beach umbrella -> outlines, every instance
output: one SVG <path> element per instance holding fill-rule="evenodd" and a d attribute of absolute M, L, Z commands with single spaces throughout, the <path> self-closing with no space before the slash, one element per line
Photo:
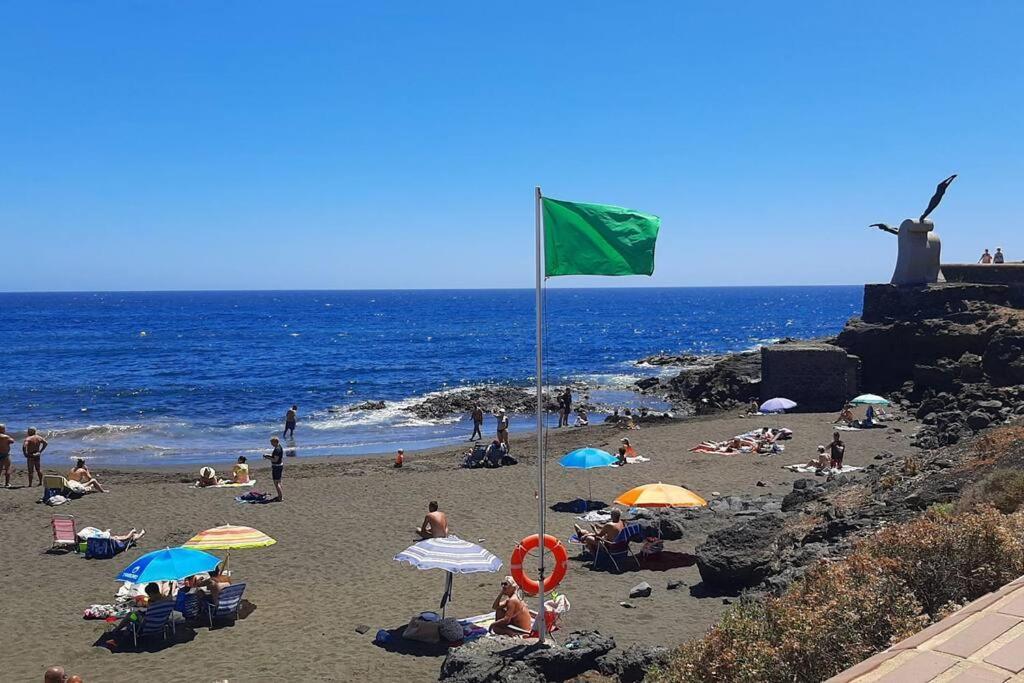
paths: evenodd
<path fill-rule="evenodd" d="M 189 548 L 175 547 L 150 552 L 138 558 L 117 576 L 117 580 L 139 584 L 157 581 L 174 581 L 198 574 L 209 572 L 221 564 L 218 557 L 202 551 Z"/>
<path fill-rule="evenodd" d="M 224 525 L 203 531 L 188 540 L 182 547 L 203 550 L 212 550 L 219 549 L 224 550 L 257 548 L 269 546 L 275 544 L 276 540 L 256 529 L 244 526 Z"/>
<path fill-rule="evenodd" d="M 592 497 L 591 474 L 592 469 L 611 466 L 619 461 L 615 456 L 598 448 L 586 447 L 569 452 L 558 461 L 561 466 L 568 469 L 584 469 L 588 471 L 588 505 Z"/>
<path fill-rule="evenodd" d="M 620 495 L 614 502 L 618 504 L 630 507 L 702 507 L 707 505 L 707 501 L 695 493 L 685 488 L 673 485 L 667 485 L 660 482 L 656 484 L 649 484 L 636 487 Z"/>
<path fill-rule="evenodd" d="M 863 394 L 856 397 L 850 401 L 851 405 L 874 405 L 887 406 L 891 404 L 887 399 L 873 394 Z"/>
<path fill-rule="evenodd" d="M 491 573 L 496 572 L 502 567 L 502 561 L 497 556 L 478 545 L 451 535 L 445 538 L 432 538 L 419 541 L 393 557 L 395 561 L 406 563 L 421 570 L 434 569 L 441 569 L 446 572 L 445 587 L 440 606 L 443 616 L 446 605 L 451 599 L 453 575 L 457 573 L 462 574 L 487 572 Z"/>
<path fill-rule="evenodd" d="M 797 406 L 797 403 L 789 399 L 780 397 L 774 397 L 762 403 L 759 410 L 764 413 L 780 413 L 793 408 Z"/>

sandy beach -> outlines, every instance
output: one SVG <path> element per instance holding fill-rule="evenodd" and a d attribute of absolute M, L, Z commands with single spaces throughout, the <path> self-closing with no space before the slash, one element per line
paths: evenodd
<path fill-rule="evenodd" d="M 4 681 L 37 681 L 47 666 L 60 663 L 89 681 L 184 680 L 206 681 L 327 680 L 435 680 L 442 658 L 389 652 L 372 644 L 376 629 L 401 627 L 416 613 L 437 607 L 444 575 L 395 563 L 391 557 L 409 545 L 429 499 L 437 499 L 448 514 L 452 532 L 486 547 L 507 562 L 515 542 L 536 530 L 535 475 L 529 435 L 512 441 L 521 465 L 494 470 L 459 470 L 461 446 L 408 454 L 405 469 L 393 470 L 390 457 L 293 459 L 286 464 L 284 504 L 245 505 L 234 502 L 237 489 L 189 489 L 194 473 L 155 469 L 94 472 L 113 492 L 89 495 L 56 509 L 37 503 L 39 489 L 0 490 L 3 598 L 0 626 Z M 251 525 L 278 539 L 276 546 L 230 553 L 234 580 L 247 582 L 245 618 L 226 628 L 179 628 L 177 642 L 114 653 L 94 645 L 108 625 L 81 619 L 84 607 L 111 601 L 117 585 L 113 577 L 135 557 L 159 547 L 179 545 L 200 530 L 225 523 Z M 634 485 L 660 481 L 684 485 L 702 494 L 787 493 L 796 476 L 780 466 L 806 460 L 831 434 L 831 415 L 798 414 L 779 417 L 710 417 L 648 426 L 627 435 L 650 462 L 598 471 L 593 476 L 594 498 L 607 501 Z M 561 589 L 573 602 L 567 628 L 597 628 L 620 641 L 675 644 L 701 633 L 724 611 L 723 598 L 699 598 L 687 590 L 665 591 L 666 581 L 679 578 L 692 587 L 701 581 L 696 566 L 613 574 L 591 571 L 575 560 Z M 87 560 L 76 554 L 48 554 L 52 513 L 74 514 L 78 524 L 123 531 L 134 526 L 148 530 L 140 545 L 111 560 Z M 585 474 L 561 470 L 555 456 L 583 444 L 612 449 L 625 433 L 609 426 L 552 430 L 547 475 L 549 504 L 586 495 Z M 784 454 L 772 457 L 693 454 L 687 449 L 703 439 L 720 439 L 769 423 L 787 426 L 796 432 Z M 449 615 L 468 616 L 489 611 L 501 574 L 458 575 Z M 867 466 L 879 450 L 908 453 L 907 422 L 902 433 L 875 430 L 845 433 L 848 464 Z M 564 539 L 572 533 L 573 514 L 550 512 L 548 531 Z M 620 607 L 632 586 L 645 579 L 655 588 L 653 598 L 632 601 L 636 609 Z M 702 539 L 698 536 L 668 543 L 666 549 L 689 554 Z M 269 465 L 255 464 L 256 489 L 270 490 Z M 17 483 L 24 484 L 22 461 L 16 459 Z M 363 623 L 371 628 L 363 635 L 355 630 Z"/>

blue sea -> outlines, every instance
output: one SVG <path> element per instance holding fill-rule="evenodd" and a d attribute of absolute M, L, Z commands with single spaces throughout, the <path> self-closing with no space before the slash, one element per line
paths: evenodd
<path fill-rule="evenodd" d="M 0 293 L 4 351 L 0 359 L 0 421 L 19 437 L 29 425 L 38 427 L 52 443 L 45 460 L 53 464 L 81 456 L 101 465 L 218 463 L 266 449 L 269 435 L 281 429 L 285 411 L 293 402 L 299 405 L 299 425 L 290 447 L 298 456 L 359 454 L 434 446 L 464 440 L 469 434 L 466 415 L 425 421 L 402 409 L 428 394 L 493 382 L 526 386 L 534 381 L 534 291 L 530 290 L 421 291 L 189 292 L 157 293 Z M 551 289 L 546 292 L 545 377 L 553 385 L 576 379 L 603 387 L 591 397 L 607 404 L 638 407 L 643 399 L 626 388 L 637 378 L 659 370 L 635 366 L 636 359 L 659 352 L 707 354 L 750 349 L 783 337 L 810 337 L 836 333 L 861 307 L 861 287 L 825 287 Z M 346 410 L 366 400 L 385 400 L 385 410 Z M 513 429 L 530 429 L 530 416 L 513 416 Z"/>

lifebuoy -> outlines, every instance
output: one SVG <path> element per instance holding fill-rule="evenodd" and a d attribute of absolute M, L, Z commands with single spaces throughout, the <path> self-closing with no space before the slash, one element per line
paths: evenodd
<path fill-rule="evenodd" d="M 523 561 L 528 554 L 540 546 L 539 536 L 535 534 L 521 540 L 514 549 L 511 559 L 511 573 L 520 588 L 528 595 L 536 595 L 541 589 L 539 582 L 527 576 L 523 570 Z M 544 534 L 544 547 L 547 551 L 551 552 L 555 559 L 555 566 L 552 572 L 544 578 L 543 592 L 547 593 L 554 589 L 564 578 L 568 567 L 568 556 L 567 552 L 559 540 L 553 536 Z"/>

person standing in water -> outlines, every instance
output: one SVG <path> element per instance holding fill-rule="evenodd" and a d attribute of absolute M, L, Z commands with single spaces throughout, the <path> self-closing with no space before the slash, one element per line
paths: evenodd
<path fill-rule="evenodd" d="M 27 435 L 23 442 L 22 450 L 27 462 L 28 476 L 28 486 L 32 487 L 32 475 L 33 469 L 37 473 L 39 481 L 39 486 L 42 486 L 41 459 L 42 452 L 48 447 L 48 442 L 41 436 L 37 434 L 36 428 L 30 427 L 27 431 Z"/>
<path fill-rule="evenodd" d="M 11 466 L 11 461 L 10 452 L 11 446 L 15 443 L 15 439 L 7 434 L 5 425 L 0 424 L 0 471 L 2 471 L 4 476 L 4 488 L 9 488 L 10 484 Z"/>
<path fill-rule="evenodd" d="M 277 497 L 272 501 L 277 502 L 283 502 L 283 495 L 281 482 L 284 466 L 283 467 L 284 450 L 276 436 L 269 439 L 273 449 L 270 454 L 264 454 L 263 458 L 271 460 L 272 478 L 277 493 Z"/>
<path fill-rule="evenodd" d="M 476 404 L 471 412 L 471 416 L 473 423 L 473 432 L 469 440 L 472 441 L 478 439 L 482 440 L 482 428 L 484 417 L 483 410 Z"/>
<path fill-rule="evenodd" d="M 294 431 L 297 419 L 297 405 L 293 405 L 287 412 L 285 418 L 285 427 L 281 438 L 289 438 L 289 433 L 294 440 Z"/>

